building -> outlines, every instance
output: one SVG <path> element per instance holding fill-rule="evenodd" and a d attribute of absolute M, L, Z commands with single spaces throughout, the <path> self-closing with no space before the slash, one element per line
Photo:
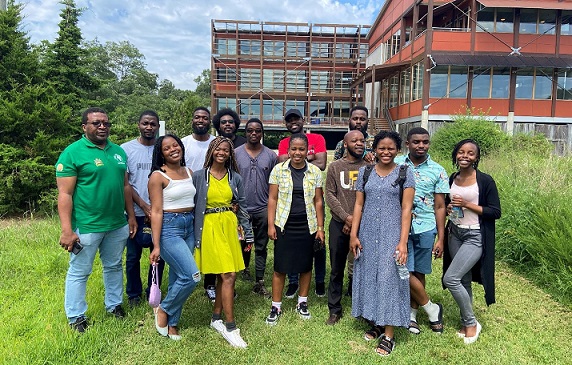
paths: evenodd
<path fill-rule="evenodd" d="M 362 95 L 351 95 L 350 84 L 364 68 L 368 50 L 366 35 L 371 26 L 365 25 L 290 23 L 226 20 L 212 20 L 211 106 L 214 111 L 227 107 L 237 111 L 243 121 L 255 116 L 263 121 L 266 129 L 284 130 L 283 114 L 290 108 L 299 108 L 312 130 L 320 130 L 325 134 L 335 131 L 346 131 L 349 110 L 353 104 L 363 103 Z"/>
<path fill-rule="evenodd" d="M 352 82 L 352 94 L 365 94 L 365 104 L 371 111 L 372 117 L 386 120 L 401 133 L 406 133 L 412 126 L 423 126 L 432 131 L 445 121 L 451 120 L 451 115 L 470 109 L 486 113 L 509 133 L 518 132 L 542 132 L 555 143 L 557 151 L 561 152 L 572 147 L 572 0 L 460 0 L 450 1 L 428 0 L 386 0 L 368 35 L 369 53 L 364 71 Z"/>

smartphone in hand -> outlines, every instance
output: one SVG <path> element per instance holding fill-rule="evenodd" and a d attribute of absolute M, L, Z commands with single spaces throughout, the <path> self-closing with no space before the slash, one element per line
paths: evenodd
<path fill-rule="evenodd" d="M 356 250 L 356 254 L 354 256 L 354 260 L 360 259 L 359 258 L 361 255 L 361 249 L 358 247 Z"/>
<path fill-rule="evenodd" d="M 75 241 L 71 252 L 76 255 L 80 253 L 83 248 L 83 246 L 77 241 Z"/>

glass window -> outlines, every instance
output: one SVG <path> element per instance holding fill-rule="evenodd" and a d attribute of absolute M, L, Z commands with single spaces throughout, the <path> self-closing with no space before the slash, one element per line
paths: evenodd
<path fill-rule="evenodd" d="M 259 69 L 246 69 L 242 68 L 240 72 L 240 90 L 260 90 L 260 81 L 261 75 Z"/>
<path fill-rule="evenodd" d="M 267 91 L 284 91 L 284 70 L 265 69 L 263 72 L 263 89 Z"/>
<path fill-rule="evenodd" d="M 329 72 L 327 71 L 311 71 L 310 93 L 311 92 L 327 92 L 328 90 L 328 82 Z"/>
<path fill-rule="evenodd" d="M 359 58 L 361 58 L 364 62 L 367 57 L 368 55 L 368 49 L 369 45 L 367 44 L 360 44 L 359 47 Z"/>
<path fill-rule="evenodd" d="M 287 45 L 287 56 L 292 57 L 306 57 L 306 43 L 304 42 L 288 42 Z"/>
<path fill-rule="evenodd" d="M 347 58 L 345 59 L 351 58 L 351 44 L 347 43 L 336 43 L 335 46 L 335 58 Z"/>
<path fill-rule="evenodd" d="M 381 105 L 383 109 L 387 108 L 389 103 L 389 81 L 388 79 L 384 79 L 382 82 L 381 102 Z"/>
<path fill-rule="evenodd" d="M 306 92 L 306 71 L 302 70 L 287 70 L 285 75 L 286 91 L 302 92 Z"/>
<path fill-rule="evenodd" d="M 543 34 L 555 34 L 556 20 L 556 10 L 550 9 L 540 9 L 539 14 L 538 33 Z"/>
<path fill-rule="evenodd" d="M 538 9 L 520 9 L 520 22 L 519 33 L 524 34 L 532 34 L 537 33 L 537 27 Z"/>
<path fill-rule="evenodd" d="M 393 34 L 391 41 L 391 50 L 390 57 L 398 53 L 400 49 L 401 35 L 401 31 L 399 30 Z"/>
<path fill-rule="evenodd" d="M 267 56 L 274 56 L 283 57 L 284 55 L 284 42 L 280 41 L 264 41 L 264 55 Z"/>
<path fill-rule="evenodd" d="M 477 32 L 484 32 L 482 31 L 494 32 L 494 17 L 495 15 L 494 8 L 483 8 L 478 10 L 477 17 L 478 26 L 476 28 Z"/>
<path fill-rule="evenodd" d="M 234 98 L 217 98 L 217 110 L 219 110 L 223 108 L 229 108 L 233 110 L 236 110 L 236 99 Z"/>
<path fill-rule="evenodd" d="M 423 62 L 419 62 L 413 66 L 412 81 L 413 84 L 412 101 L 422 99 L 423 87 L 424 67 Z"/>
<path fill-rule="evenodd" d="M 488 67 L 484 68 L 475 67 L 473 71 L 472 90 L 472 98 L 490 98 L 491 74 L 491 68 Z"/>
<path fill-rule="evenodd" d="M 449 98 L 466 98 L 467 90 L 468 68 L 464 66 L 451 66 L 450 71 L 450 79 Z"/>
<path fill-rule="evenodd" d="M 233 82 L 233 84 L 236 80 L 236 69 L 232 68 L 223 67 L 221 68 L 217 68 L 216 71 L 216 81 L 221 82 Z"/>
<path fill-rule="evenodd" d="M 260 117 L 260 101 L 257 99 L 240 99 L 240 102 L 238 111 L 241 119 L 249 119 L 253 117 Z"/>
<path fill-rule="evenodd" d="M 548 100 L 552 99 L 552 85 L 553 69 L 549 68 L 536 68 L 535 79 L 534 99 L 541 100 Z"/>
<path fill-rule="evenodd" d="M 284 112 L 290 109 L 294 108 L 300 110 L 301 114 L 305 117 L 305 101 L 303 100 L 286 100 L 285 103 L 285 110 Z"/>
<path fill-rule="evenodd" d="M 572 35 L 572 11 L 568 10 L 564 11 L 562 11 L 562 17 L 561 34 L 564 35 Z"/>
<path fill-rule="evenodd" d="M 411 99 L 410 95 L 411 91 L 411 71 L 412 70 L 408 69 L 406 70 L 401 72 L 401 87 L 400 104 L 402 104 L 409 103 Z"/>
<path fill-rule="evenodd" d="M 398 99 L 399 93 L 398 95 L 399 83 L 399 77 L 400 76 L 396 75 L 390 78 L 389 87 L 389 101 L 388 103 L 389 109 L 398 105 Z"/>
<path fill-rule="evenodd" d="M 329 44 L 327 43 L 312 43 L 311 53 L 312 57 L 324 58 L 328 58 L 329 56 Z"/>
<path fill-rule="evenodd" d="M 240 40 L 240 54 L 243 55 L 261 55 L 261 43 L 260 41 L 252 40 Z"/>
<path fill-rule="evenodd" d="M 430 82 L 430 98 L 439 98 L 447 96 L 448 72 L 448 66 L 437 66 L 431 71 Z"/>
<path fill-rule="evenodd" d="M 310 116 L 313 117 L 323 117 L 327 116 L 328 112 L 327 107 L 328 103 L 325 101 L 310 101 Z"/>
<path fill-rule="evenodd" d="M 533 92 L 534 76 L 534 68 L 522 68 L 517 70 L 516 77 L 516 84 L 515 97 L 518 99 L 532 99 Z"/>
<path fill-rule="evenodd" d="M 349 101 L 346 101 L 334 100 L 332 104 L 333 108 L 332 115 L 334 117 L 349 117 L 350 104 Z"/>
<path fill-rule="evenodd" d="M 350 88 L 352 77 L 352 72 L 346 71 L 342 72 L 335 72 L 334 75 L 334 90 L 332 90 L 336 93 L 340 93 L 347 94 L 350 92 Z"/>
<path fill-rule="evenodd" d="M 492 72 L 492 76 L 491 97 L 494 98 L 508 98 L 509 93 L 510 77 L 510 67 L 499 67 L 497 68 L 493 68 Z"/>
<path fill-rule="evenodd" d="M 514 26 L 514 13 L 513 9 L 507 8 L 500 8 L 496 10 L 496 32 L 507 33 L 512 33 Z"/>
<path fill-rule="evenodd" d="M 282 120 L 284 112 L 283 107 L 283 100 L 263 100 L 263 120 Z"/>
<path fill-rule="evenodd" d="M 236 47 L 237 43 L 235 39 L 217 39 L 216 42 L 216 52 L 220 55 L 236 55 Z"/>
<path fill-rule="evenodd" d="M 557 99 L 562 100 L 572 100 L 572 69 L 561 69 L 558 71 L 557 88 Z"/>

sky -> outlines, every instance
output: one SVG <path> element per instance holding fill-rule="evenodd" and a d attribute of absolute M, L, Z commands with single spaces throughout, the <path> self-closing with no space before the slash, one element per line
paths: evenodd
<path fill-rule="evenodd" d="M 197 86 L 193 80 L 205 69 L 210 68 L 211 34 L 211 19 L 220 19 L 317 23 L 330 23 L 364 25 L 373 23 L 385 0 L 210 0 L 162 0 L 157 1 L 137 0 L 76 0 L 76 7 L 84 9 L 78 25 L 81 29 L 84 40 L 98 39 L 100 43 L 128 41 L 136 47 L 145 57 L 148 72 L 158 73 L 160 79 L 168 79 L 174 83 L 177 88 L 192 90 Z M 64 7 L 58 0 L 15 0 L 24 5 L 23 14 L 23 28 L 28 34 L 32 43 L 38 43 L 43 40 L 54 41 L 57 36 L 60 10 Z"/>

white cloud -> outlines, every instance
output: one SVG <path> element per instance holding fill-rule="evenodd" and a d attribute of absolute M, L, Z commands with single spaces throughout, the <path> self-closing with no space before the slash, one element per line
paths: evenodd
<path fill-rule="evenodd" d="M 192 90 L 196 86 L 193 80 L 204 68 L 210 68 L 211 34 L 211 19 L 225 19 L 317 23 L 360 24 L 372 24 L 382 5 L 384 0 L 348 0 L 344 1 L 326 0 L 311 1 L 305 0 L 218 0 L 212 1 L 200 0 L 188 1 L 166 0 L 162 2 L 143 0 L 76 0 L 77 8 L 85 8 L 79 22 L 84 39 L 91 40 L 96 38 L 103 43 L 107 41 L 131 41 L 145 56 L 149 71 L 159 74 L 160 79 L 169 79 L 179 88 Z M 60 11 L 64 6 L 57 0 L 23 0 L 24 29 L 28 31 L 33 43 L 37 43 L 43 40 L 53 41 L 57 35 Z"/>

